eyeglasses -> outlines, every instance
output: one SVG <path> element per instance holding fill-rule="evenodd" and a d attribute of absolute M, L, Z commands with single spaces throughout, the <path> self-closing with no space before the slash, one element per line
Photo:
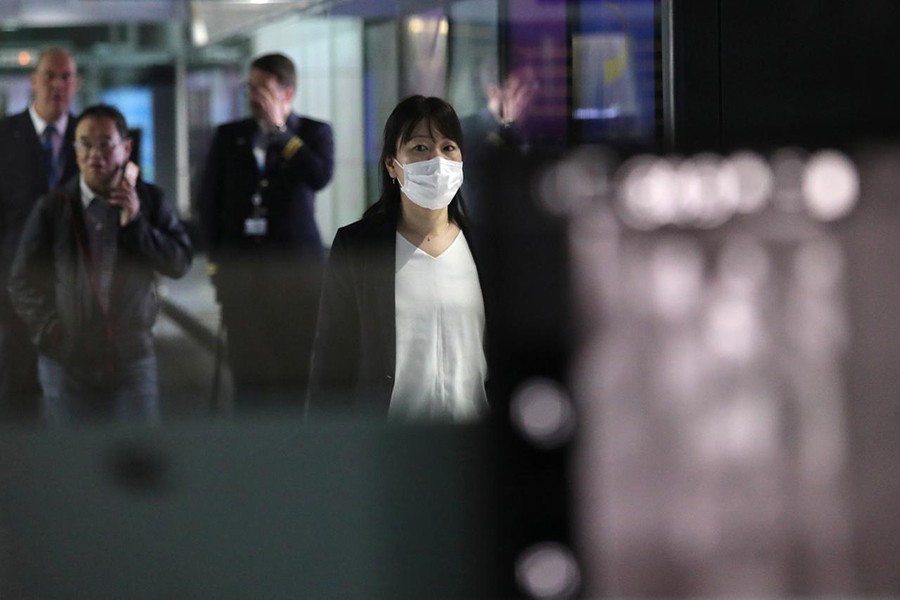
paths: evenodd
<path fill-rule="evenodd" d="M 76 151 L 87 155 L 93 148 L 102 154 L 110 154 L 121 142 L 121 140 L 104 139 L 102 140 L 93 141 L 87 140 L 78 140 L 74 142 L 74 147 Z"/>

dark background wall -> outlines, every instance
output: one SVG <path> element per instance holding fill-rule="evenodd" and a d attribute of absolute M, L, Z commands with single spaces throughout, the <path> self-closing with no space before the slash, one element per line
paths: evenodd
<path fill-rule="evenodd" d="M 673 20 L 675 148 L 684 150 L 789 143 L 820 145 L 896 136 L 900 131 L 900 87 L 896 82 L 900 57 L 900 38 L 894 30 L 900 21 L 900 3 L 883 0 L 760 0 L 752 2 L 730 2 L 726 0 L 673 0 L 672 5 Z"/>

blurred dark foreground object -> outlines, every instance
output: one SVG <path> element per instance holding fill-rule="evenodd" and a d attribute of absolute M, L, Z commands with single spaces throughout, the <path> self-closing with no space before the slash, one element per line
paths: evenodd
<path fill-rule="evenodd" d="M 485 428 L 387 425 L 381 420 L 331 420 L 305 425 L 298 419 L 282 418 L 224 424 L 187 422 L 156 429 L 111 426 L 62 431 L 6 430 L 0 436 L 0 597 L 7 598 L 330 598 L 465 598 L 493 596 L 490 580 L 492 551 L 490 479 Z"/>

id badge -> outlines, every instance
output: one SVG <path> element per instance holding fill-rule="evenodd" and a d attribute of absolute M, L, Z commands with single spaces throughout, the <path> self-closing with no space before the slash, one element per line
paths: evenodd
<path fill-rule="evenodd" d="M 246 218 L 244 225 L 244 234 L 248 236 L 264 236 L 267 232 L 267 220 L 264 218 Z"/>

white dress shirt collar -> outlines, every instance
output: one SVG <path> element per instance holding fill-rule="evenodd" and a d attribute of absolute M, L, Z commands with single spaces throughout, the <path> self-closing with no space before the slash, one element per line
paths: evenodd
<path fill-rule="evenodd" d="M 44 131 L 48 124 L 37 112 L 32 103 L 29 107 L 28 111 L 35 129 L 39 137 L 42 136 Z M 57 131 L 60 135 L 60 139 L 64 138 L 67 127 L 69 117 L 68 113 L 64 113 L 60 119 L 53 123 Z"/>
<path fill-rule="evenodd" d="M 79 177 L 79 181 L 81 196 L 81 201 L 84 208 L 86 209 L 94 199 L 101 196 L 88 186 L 82 173 Z"/>

